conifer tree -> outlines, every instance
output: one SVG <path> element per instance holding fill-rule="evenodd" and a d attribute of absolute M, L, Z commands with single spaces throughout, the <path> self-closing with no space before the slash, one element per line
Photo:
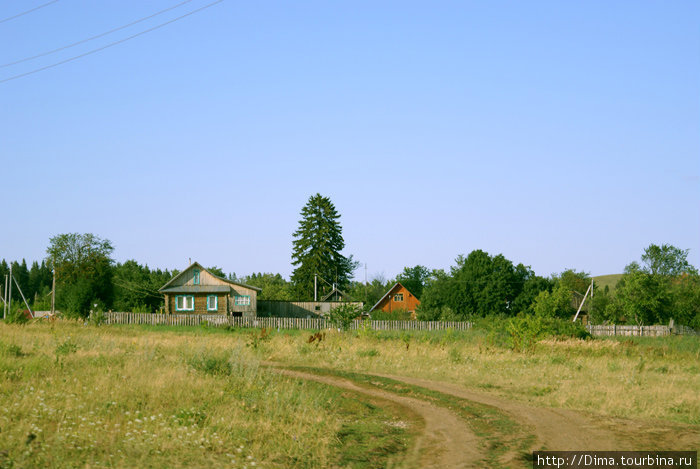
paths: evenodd
<path fill-rule="evenodd" d="M 346 258 L 341 252 L 345 245 L 342 235 L 342 228 L 338 220 L 340 216 L 331 200 L 317 193 L 309 198 L 307 203 L 302 210 L 298 229 L 293 233 L 294 239 L 293 243 L 292 264 L 296 267 L 291 278 L 298 299 L 305 300 L 313 299 L 314 291 L 314 274 L 319 276 L 318 285 L 319 297 L 331 289 L 330 284 L 335 283 L 339 289 L 345 288 L 349 283 L 356 265 L 351 256 Z"/>

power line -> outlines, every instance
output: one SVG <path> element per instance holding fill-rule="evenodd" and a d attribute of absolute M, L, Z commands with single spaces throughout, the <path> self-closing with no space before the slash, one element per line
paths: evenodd
<path fill-rule="evenodd" d="M 18 60 L 0 65 L 0 68 L 3 68 L 21 63 L 55 53 L 105 36 L 134 25 L 152 18 L 179 7 L 192 1 L 193 0 L 185 0 L 175 5 L 147 16 L 102 33 L 61 47 L 48 51 Z"/>
<path fill-rule="evenodd" d="M 31 9 L 7 18 L 0 20 L 0 24 L 22 16 L 27 14 L 45 7 L 51 4 L 58 2 L 60 0 L 53 0 L 43 4 Z"/>
<path fill-rule="evenodd" d="M 213 2 L 178 17 L 122 39 L 73 57 L 27 72 L 9 77 L 0 81 L 0 84 L 46 70 L 84 57 L 106 49 L 122 43 L 158 29 L 204 10 L 224 1 L 225 0 L 217 0 Z"/>

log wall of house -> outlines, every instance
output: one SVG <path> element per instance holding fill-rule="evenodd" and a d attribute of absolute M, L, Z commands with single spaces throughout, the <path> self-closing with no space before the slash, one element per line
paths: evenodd
<path fill-rule="evenodd" d="M 176 310 L 176 296 L 189 296 L 189 294 L 165 294 L 166 311 L 171 314 L 227 314 L 227 295 L 224 293 L 200 293 L 191 295 L 194 296 L 194 311 L 180 311 Z M 211 311 L 207 309 L 207 296 L 215 295 L 217 298 L 217 311 Z"/>

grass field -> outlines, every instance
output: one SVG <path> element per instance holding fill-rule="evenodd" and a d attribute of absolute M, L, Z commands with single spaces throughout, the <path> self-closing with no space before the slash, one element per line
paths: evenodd
<path fill-rule="evenodd" d="M 117 328 L 96 328 L 67 323 L 52 325 L 0 326 L 0 427 L 2 431 L 0 467 L 256 467 L 262 462 L 277 467 L 381 466 L 387 458 L 408 445 L 411 432 L 388 424 L 405 417 L 392 414 L 392 407 L 356 399 L 351 393 L 315 383 L 286 378 L 259 366 L 259 361 L 244 334 L 222 334 L 198 330 L 183 332 Z"/>
<path fill-rule="evenodd" d="M 594 282 L 601 291 L 608 285 L 610 292 L 614 291 L 617 284 L 621 278 L 622 278 L 623 274 L 611 274 L 607 275 L 602 275 L 593 277 Z"/>
<path fill-rule="evenodd" d="M 497 344 L 488 334 L 477 331 L 430 333 L 326 333 L 321 342 L 308 343 L 310 333 L 297 331 L 263 333 L 259 330 L 227 331 L 218 329 L 114 326 L 94 327 L 65 321 L 52 324 L 0 325 L 0 467 L 390 467 L 407 454 L 421 431 L 421 419 L 386 393 L 407 394 L 453 411 L 482 440 L 482 460 L 494 462 L 504 454 L 501 441 L 520 423 L 497 410 L 419 387 L 368 377 L 367 372 L 386 373 L 446 382 L 519 403 L 578 410 L 595 416 L 632 418 L 653 425 L 663 422 L 696 432 L 700 429 L 700 339 L 688 337 L 544 341 L 529 353 L 517 353 Z M 305 369 L 349 380 L 363 388 L 378 388 L 374 395 L 278 373 L 269 363 L 293 369 Z M 509 443 L 525 448 L 530 442 L 525 432 Z"/>

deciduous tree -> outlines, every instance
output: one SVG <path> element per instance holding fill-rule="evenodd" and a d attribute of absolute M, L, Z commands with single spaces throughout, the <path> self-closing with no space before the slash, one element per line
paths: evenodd
<path fill-rule="evenodd" d="M 399 282 L 411 292 L 416 298 L 420 300 L 422 296 L 423 290 L 430 276 L 430 270 L 426 267 L 421 265 L 417 265 L 413 267 L 405 267 L 402 272 L 397 277 L 397 282 Z"/>
<path fill-rule="evenodd" d="M 104 240 L 92 234 L 67 233 L 51 237 L 47 252 L 49 262 L 53 264 L 56 270 L 57 292 L 57 302 L 59 307 L 63 308 L 65 313 L 86 316 L 89 312 L 91 303 L 96 300 L 108 307 L 111 306 L 113 297 L 112 268 L 113 261 L 110 256 L 114 248 L 109 240 Z"/>
<path fill-rule="evenodd" d="M 424 291 L 420 309 L 421 317 L 428 319 L 467 319 L 475 316 L 502 315 L 514 315 L 523 310 L 515 308 L 527 308 L 541 290 L 548 287 L 548 283 L 537 280 L 531 269 L 521 264 L 516 266 L 502 255 L 491 256 L 482 250 L 474 250 L 467 257 L 459 256 L 456 260 L 456 265 L 451 267 L 449 275 L 439 271 L 434 272 Z M 520 299 L 521 294 L 526 294 L 527 299 Z"/>
<path fill-rule="evenodd" d="M 633 262 L 625 267 L 625 273 L 617 284 L 614 297 L 605 310 L 605 316 L 612 321 L 619 321 L 623 320 L 641 325 L 666 324 L 672 318 L 684 325 L 700 326 L 700 308 L 695 304 L 699 297 L 700 282 L 697 269 L 687 262 L 688 251 L 666 244 L 659 246 L 652 243 L 641 256 L 641 263 Z"/>
<path fill-rule="evenodd" d="M 676 276 L 686 273 L 697 273 L 697 271 L 687 260 L 689 249 L 684 250 L 668 244 L 660 245 L 652 244 L 645 249 L 644 253 L 641 257 L 643 265 L 642 270 L 653 275 Z"/>

